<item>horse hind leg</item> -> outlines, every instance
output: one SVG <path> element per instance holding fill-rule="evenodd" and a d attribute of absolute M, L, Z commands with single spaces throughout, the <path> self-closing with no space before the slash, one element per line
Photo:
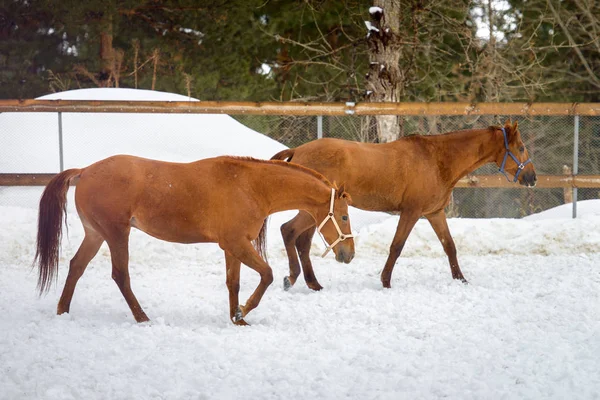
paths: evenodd
<path fill-rule="evenodd" d="M 94 258 L 101 246 L 104 240 L 97 232 L 87 229 L 86 228 L 84 239 L 75 255 L 71 260 L 68 274 L 57 308 L 57 315 L 70 312 L 70 306 L 76 285 L 79 279 L 83 274 L 90 261 Z"/>
<path fill-rule="evenodd" d="M 129 259 L 129 251 L 128 246 L 130 227 L 125 228 L 127 229 L 113 233 L 110 238 L 106 239 L 111 254 L 112 268 L 112 277 L 118 286 L 128 305 L 135 319 L 138 323 L 150 321 L 140 305 L 131 288 L 129 271 L 128 267 Z"/>
<path fill-rule="evenodd" d="M 401 214 L 397 229 L 391 245 L 389 254 L 381 274 L 381 281 L 384 288 L 391 288 L 391 277 L 395 264 L 401 253 L 408 237 L 414 226 L 418 220 L 420 214 L 413 212 L 403 211 Z"/>

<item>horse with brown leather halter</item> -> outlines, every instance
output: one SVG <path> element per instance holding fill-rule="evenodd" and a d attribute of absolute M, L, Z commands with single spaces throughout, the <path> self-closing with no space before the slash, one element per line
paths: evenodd
<path fill-rule="evenodd" d="M 229 293 L 230 317 L 235 324 L 247 325 L 243 318 L 256 307 L 273 279 L 272 270 L 265 260 L 266 223 L 268 215 L 280 211 L 298 209 L 320 223 L 322 234 L 333 249 L 337 261 L 349 263 L 355 254 L 347 208 L 349 198 L 343 187 L 337 188 L 319 173 L 304 167 L 280 161 L 269 161 L 235 157 L 220 157 L 188 163 L 172 163 L 121 155 L 108 158 L 81 169 L 70 169 L 55 176 L 47 186 L 40 200 L 37 247 L 34 263 L 39 260 L 39 294 L 47 291 L 57 271 L 63 218 L 69 184 L 76 183 L 75 202 L 85 233 L 83 241 L 71 262 L 65 285 L 57 307 L 57 314 L 68 312 L 76 284 L 104 241 L 108 244 L 111 255 L 113 277 L 129 306 L 137 322 L 149 321 L 131 289 L 128 267 L 130 229 L 134 227 L 162 240 L 181 243 L 215 242 L 224 250 L 226 267 L 226 282 Z M 260 283 L 243 307 L 238 302 L 240 268 L 242 262 L 260 274 Z"/>
<path fill-rule="evenodd" d="M 511 124 L 508 120 L 504 127 L 458 131 L 439 135 L 423 136 L 419 135 L 404 137 L 396 141 L 382 144 L 362 143 L 329 138 L 316 140 L 293 149 L 284 150 L 274 155 L 271 159 L 284 160 L 311 168 L 337 182 L 344 182 L 345 188 L 352 197 L 352 205 L 363 210 L 397 212 L 401 213 L 397 229 L 391 245 L 389 254 L 381 275 L 383 287 L 390 287 L 392 271 L 410 232 L 419 218 L 425 216 L 435 231 L 448 257 L 453 278 L 466 282 L 458 264 L 455 245 L 448 228 L 444 209 L 449 203 L 452 191 L 458 180 L 484 164 L 495 162 L 503 173 L 513 175 L 513 181 L 528 186 L 534 186 L 537 179 L 534 167 L 521 138 L 517 123 Z M 294 284 L 300 272 L 299 256 L 307 286 L 314 290 L 322 289 L 315 276 L 309 256 L 309 251 L 315 225 L 307 214 L 300 212 L 296 217 L 281 227 L 290 266 L 290 276 L 284 279 L 284 287 L 289 288 Z"/>

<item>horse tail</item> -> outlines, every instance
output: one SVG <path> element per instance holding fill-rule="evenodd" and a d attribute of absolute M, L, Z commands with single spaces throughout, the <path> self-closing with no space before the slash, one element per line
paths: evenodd
<path fill-rule="evenodd" d="M 282 160 L 290 162 L 295 152 L 295 149 L 286 149 L 279 152 L 273 156 L 272 155 L 271 160 Z"/>
<path fill-rule="evenodd" d="M 263 260 L 268 263 L 267 256 L 267 247 L 266 236 L 267 230 L 268 216 L 264 221 L 258 236 L 253 242 L 253 245 Z"/>
<path fill-rule="evenodd" d="M 66 225 L 66 194 L 68 190 L 71 179 L 80 175 L 83 169 L 70 169 L 56 175 L 51 180 L 46 187 L 41 197 L 39 207 L 37 241 L 37 247 L 33 265 L 38 264 L 39 273 L 37 286 L 40 295 L 48 291 L 51 281 L 55 279 L 58 266 L 60 245 L 62 234 L 62 220 L 64 215 Z"/>

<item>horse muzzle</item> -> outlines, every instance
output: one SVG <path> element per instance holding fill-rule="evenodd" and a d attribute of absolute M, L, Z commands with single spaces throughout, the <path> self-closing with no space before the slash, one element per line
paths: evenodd
<path fill-rule="evenodd" d="M 522 173 L 520 182 L 519 183 L 524 186 L 530 187 L 534 187 L 535 186 L 537 181 L 537 177 L 535 171 L 527 171 Z"/>
<path fill-rule="evenodd" d="M 351 262 L 353 260 L 355 253 L 353 250 L 347 250 L 343 248 L 340 248 L 335 255 L 336 261 L 347 264 Z"/>

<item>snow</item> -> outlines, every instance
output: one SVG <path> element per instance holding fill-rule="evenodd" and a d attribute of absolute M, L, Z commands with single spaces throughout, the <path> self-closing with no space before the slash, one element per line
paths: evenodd
<path fill-rule="evenodd" d="M 370 34 L 371 31 L 379 32 L 379 29 L 373 25 L 372 25 L 370 21 L 364 21 L 365 24 Z"/>
<path fill-rule="evenodd" d="M 554 219 L 571 218 L 573 214 L 573 206 L 570 202 L 569 204 L 564 204 L 551 209 L 527 216 L 525 219 L 533 221 L 544 219 Z M 600 216 L 600 200 L 587 200 L 585 201 L 580 201 L 576 203 L 577 217 Z"/>
<path fill-rule="evenodd" d="M 374 15 L 372 14 L 383 13 L 383 9 L 380 7 L 374 6 L 369 8 L 369 14 Z"/>
<path fill-rule="evenodd" d="M 356 256 L 350 265 L 336 263 L 331 255 L 321 260 L 322 242 L 314 240 L 311 252 L 315 271 L 325 290 L 312 293 L 301 279 L 286 293 L 281 282 L 287 274 L 287 262 L 278 226 L 294 212 L 273 215 L 268 229 L 269 259 L 276 279 L 257 308 L 246 319 L 251 327 L 236 327 L 228 320 L 228 301 L 222 252 L 213 244 L 184 245 L 161 242 L 134 229 L 131 236 L 130 265 L 132 288 L 152 322 L 137 325 L 112 278 L 108 249 L 104 245 L 77 285 L 70 314 L 54 315 L 70 261 L 84 235 L 72 201 L 68 205 L 68 231 L 63 239 L 58 285 L 40 299 L 35 291 L 37 271 L 30 268 L 34 256 L 37 209 L 26 204 L 37 201 L 38 194 L 20 204 L 0 206 L 0 334 L 0 399 L 307 399 L 398 399 L 497 399 L 597 399 L 600 388 L 600 272 L 600 203 L 596 200 L 578 202 L 579 219 L 570 219 L 570 204 L 522 219 L 449 219 L 466 285 L 452 280 L 444 251 L 426 220 L 418 220 L 395 267 L 391 289 L 382 289 L 379 278 L 399 217 L 353 210 L 350 218 L 356 234 Z M 152 121 L 168 133 L 168 146 L 155 140 L 146 145 L 127 132 L 110 141 L 116 148 L 177 160 L 233 152 L 243 147 L 248 155 L 269 156 L 282 146 L 222 117 L 224 135 L 211 134 L 215 116 L 197 115 L 193 121 Z M 71 144 L 69 165 L 104 156 L 112 148 Z M 178 97 L 157 92 L 127 93 L 104 88 L 86 96 L 132 98 L 153 95 L 174 100 Z M 244 302 L 260 280 L 253 270 L 242 268 L 240 298 Z M 116 127 L 110 120 L 88 114 L 82 132 L 94 124 L 93 131 L 108 133 Z M 123 122 L 130 131 L 153 128 L 140 121 Z M 75 96 L 79 93 L 65 92 L 57 96 Z"/>

